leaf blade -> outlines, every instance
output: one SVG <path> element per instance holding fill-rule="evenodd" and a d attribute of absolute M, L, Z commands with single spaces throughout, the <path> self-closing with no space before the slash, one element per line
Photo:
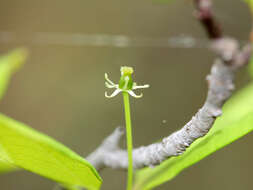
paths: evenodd
<path fill-rule="evenodd" d="M 82 187 L 86 187 L 90 189 L 99 189 L 102 179 L 93 167 L 88 162 L 66 147 L 47 136 L 40 133 L 28 127 L 21 123 L 0 114 L 0 143 L 2 147 L 8 156 L 9 160 L 7 160 L 12 162 L 11 164 L 48 178 L 60 183 L 69 185 L 69 186 L 73 185 Z"/>
<path fill-rule="evenodd" d="M 23 48 L 19 48 L 12 51 L 8 54 L 0 57 L 0 99 L 2 99 L 7 89 L 11 76 L 24 64 L 26 59 L 27 59 L 28 53 L 28 51 L 27 50 Z"/>
<path fill-rule="evenodd" d="M 24 64 L 26 59 L 27 59 L 28 52 L 26 49 L 22 48 L 17 48 L 19 49 L 16 49 L 7 54 L 0 57 L 0 100 L 2 99 L 7 89 L 11 76 Z M 0 160 L 0 173 L 4 173 L 16 170 L 17 168 L 12 165 L 6 159 L 5 157 L 5 160 L 1 159 Z M 4 152 L 0 145 L 0 154 L 2 154 L 3 156 Z"/>

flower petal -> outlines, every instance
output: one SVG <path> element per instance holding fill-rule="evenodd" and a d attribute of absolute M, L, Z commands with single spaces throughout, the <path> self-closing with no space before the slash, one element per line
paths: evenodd
<path fill-rule="evenodd" d="M 151 86 L 147 84 L 145 85 L 141 85 L 139 86 L 135 85 L 133 86 L 133 90 L 138 89 L 149 88 Z"/>
<path fill-rule="evenodd" d="M 117 85 L 113 85 L 108 83 L 109 82 L 105 82 L 105 86 L 108 88 L 117 88 Z"/>
<path fill-rule="evenodd" d="M 117 89 L 110 95 L 108 95 L 106 91 L 105 93 L 105 97 L 108 98 L 113 98 L 114 97 L 122 91 L 121 89 Z"/>
<path fill-rule="evenodd" d="M 140 98 L 144 95 L 142 93 L 139 95 L 137 95 L 131 90 L 126 91 L 132 96 L 136 98 Z"/>
<path fill-rule="evenodd" d="M 105 75 L 105 80 L 111 85 L 115 85 L 109 78 L 106 72 Z"/>

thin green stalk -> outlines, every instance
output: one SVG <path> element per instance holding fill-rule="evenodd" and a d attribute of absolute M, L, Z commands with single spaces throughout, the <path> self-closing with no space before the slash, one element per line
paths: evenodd
<path fill-rule="evenodd" d="M 131 119 L 130 111 L 129 94 L 126 92 L 122 92 L 123 96 L 125 112 L 126 129 L 127 141 L 128 159 L 128 175 L 127 186 L 127 190 L 131 190 L 132 189 L 133 179 L 133 166 L 132 149 L 133 149 L 132 142 L 132 136 Z"/>
<path fill-rule="evenodd" d="M 127 141 L 128 157 L 128 175 L 127 190 L 132 190 L 133 178 L 133 166 L 132 149 L 133 149 L 132 145 L 132 141 L 131 120 L 130 109 L 129 98 L 129 94 L 134 97 L 137 98 L 141 98 L 143 94 L 137 95 L 135 94 L 133 90 L 138 89 L 148 88 L 150 86 L 148 85 L 137 85 L 137 83 L 133 81 L 132 76 L 133 72 L 134 72 L 132 67 L 123 66 L 125 67 L 121 67 L 120 72 L 121 70 L 121 76 L 119 82 L 119 84 L 115 84 L 109 79 L 107 74 L 105 72 L 105 86 L 110 89 L 114 88 L 116 90 L 110 95 L 108 95 L 106 91 L 105 93 L 105 97 L 109 98 L 113 98 L 114 97 L 121 92 L 122 92 L 123 96 L 125 112 L 126 128 Z"/>

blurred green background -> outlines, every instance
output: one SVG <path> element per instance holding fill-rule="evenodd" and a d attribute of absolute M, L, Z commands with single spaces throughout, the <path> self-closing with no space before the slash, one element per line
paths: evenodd
<path fill-rule="evenodd" d="M 17 0 L 6 1 L 0 0 L 0 54 L 17 47 L 24 46 L 30 50 L 30 56 L 28 62 L 14 78 L 4 99 L 0 104 L 0 111 L 45 133 L 60 141 L 81 155 L 87 155 L 95 149 L 107 135 L 111 133 L 116 126 L 124 125 L 123 105 L 121 95 L 109 100 L 104 97 L 104 73 L 107 72 L 114 81 L 118 81 L 120 75 L 119 68 L 123 65 L 133 66 L 135 70 L 135 80 L 141 84 L 148 83 L 152 87 L 144 91 L 144 98 L 136 100 L 131 98 L 133 125 L 134 146 L 146 145 L 156 141 L 182 127 L 201 106 L 205 99 L 207 86 L 204 80 L 210 69 L 215 55 L 207 48 L 208 44 L 205 33 L 202 27 L 193 16 L 194 9 L 191 0 L 178 0 L 168 4 L 161 4 L 151 0 L 127 1 L 112 0 L 102 1 L 72 0 L 74 1 L 58 0 L 51 1 Z M 253 185 L 251 178 L 253 167 L 252 135 L 249 135 L 225 148 L 183 172 L 172 181 L 157 188 L 161 189 L 215 190 L 213 189 L 251 190 Z M 250 13 L 246 5 L 240 0 L 215 0 L 214 7 L 216 16 L 226 33 L 239 39 L 242 45 L 248 39 L 251 23 Z M 51 181 L 25 171 L 21 171 L 0 176 L 1 190 L 50 190 L 55 184 Z M 125 189 L 126 172 L 108 169 L 101 172 L 104 181 L 102 189 L 106 190 L 117 189 Z M 246 69 L 240 72 L 236 82 L 239 90 L 250 80 Z"/>

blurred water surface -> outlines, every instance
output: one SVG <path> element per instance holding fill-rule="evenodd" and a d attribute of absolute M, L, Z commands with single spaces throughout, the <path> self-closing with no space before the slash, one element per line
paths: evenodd
<path fill-rule="evenodd" d="M 30 51 L 30 57 L 28 62 L 24 67 L 13 79 L 5 99 L 0 104 L 0 111 L 35 128 L 53 137 L 84 156 L 96 148 L 104 138 L 112 132 L 116 126 L 124 124 L 122 97 L 118 96 L 109 100 L 104 97 L 104 75 L 106 71 L 114 81 L 118 81 L 120 75 L 119 68 L 123 65 L 133 66 L 135 70 L 135 78 L 138 83 L 147 83 L 152 86 L 144 91 L 144 98 L 136 100 L 131 98 L 134 140 L 135 147 L 151 143 L 183 126 L 201 106 L 206 96 L 206 85 L 205 78 L 209 71 L 215 56 L 207 48 L 208 42 L 201 26 L 193 17 L 193 8 L 191 1 L 179 0 L 169 4 L 160 4 L 150 0 L 128 1 L 109 0 L 105 1 L 94 1 L 76 0 L 72 1 L 60 0 L 51 1 L 17 0 L 8 1 L 0 0 L 0 52 L 4 53 L 18 46 L 27 46 Z M 164 189 L 213 190 L 213 189 L 248 190 L 252 189 L 253 184 L 251 178 L 253 153 L 251 147 L 253 136 L 248 135 L 183 172 L 172 181 L 157 188 Z M 249 12 L 245 4 L 238 0 L 215 0 L 215 12 L 227 35 L 233 35 L 243 43 L 247 41 L 251 22 Z M 53 185 L 51 181 L 27 172 L 21 171 L 0 176 L 1 190 L 39 190 L 52 189 Z M 101 173 L 104 180 L 102 190 L 124 189 L 125 185 L 126 172 L 107 169 Z M 237 86 L 241 89 L 249 80 L 247 71 L 243 70 L 238 75 Z"/>

